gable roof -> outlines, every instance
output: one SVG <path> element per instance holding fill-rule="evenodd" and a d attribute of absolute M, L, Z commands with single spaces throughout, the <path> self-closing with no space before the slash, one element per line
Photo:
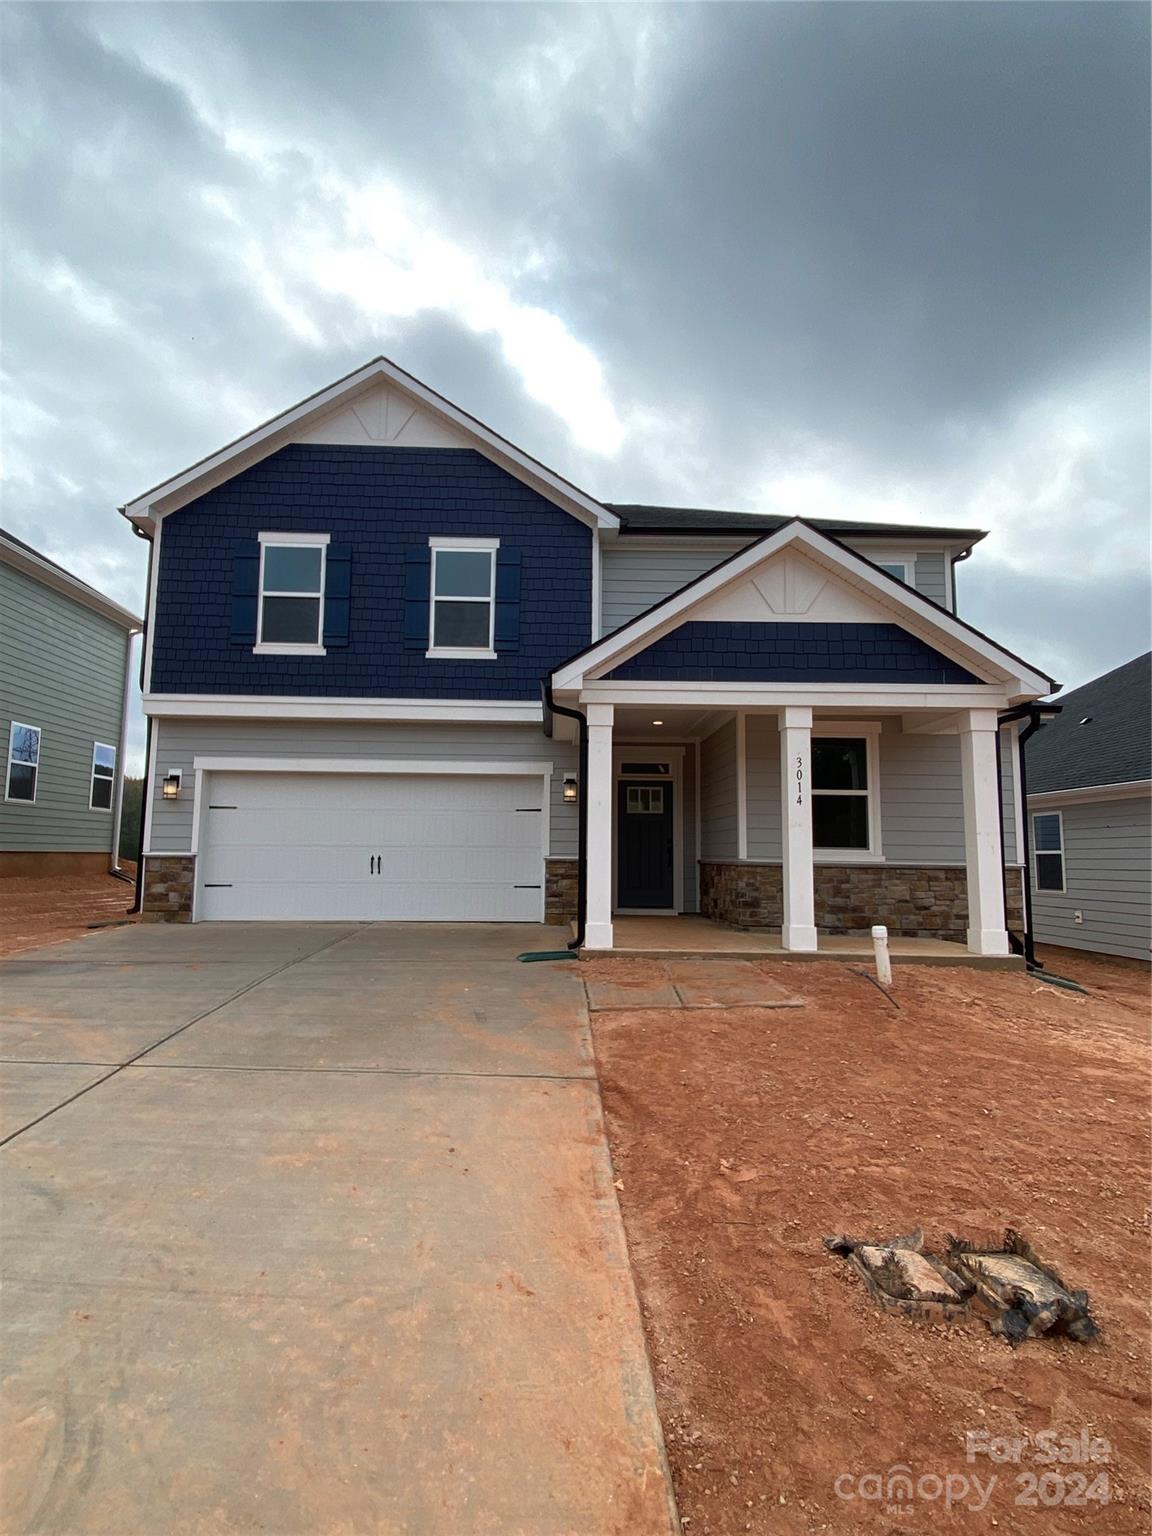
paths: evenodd
<path fill-rule="evenodd" d="M 594 526 L 616 530 L 620 520 L 602 504 L 387 359 L 381 356 L 272 418 L 232 442 L 121 506 L 119 511 L 147 533 L 159 514 L 178 508 L 286 445 L 299 430 L 382 381 L 396 386 L 429 411 L 471 438 L 488 456 L 541 491 L 566 510 Z"/>
<path fill-rule="evenodd" d="M 1016 680 L 1026 697 L 1041 697 L 1059 686 L 1048 675 L 1002 647 L 945 608 L 911 588 L 835 538 L 801 519 L 792 519 L 774 532 L 768 533 L 610 633 L 586 647 L 553 670 L 550 678 L 555 688 L 581 687 L 587 672 L 605 673 L 688 620 L 700 603 L 744 579 L 750 572 L 791 545 L 799 545 L 805 552 L 893 610 L 895 618 L 913 631 L 926 628 L 939 648 L 974 669 L 998 672 L 1003 678 Z"/>
<path fill-rule="evenodd" d="M 777 530 L 795 519 L 777 514 L 737 512 L 715 509 L 672 507 L 631 504 L 605 503 L 621 520 L 621 531 L 630 534 L 682 534 L 705 533 L 753 537 Z M 946 538 L 968 549 L 987 536 L 984 530 L 818 518 L 804 518 L 806 525 L 832 535 L 892 539 Z"/>
<path fill-rule="evenodd" d="M 1028 788 L 1030 795 L 1152 779 L 1152 652 L 1146 653 L 1057 699 L 1064 712 L 1043 726 L 1027 745 Z"/>
<path fill-rule="evenodd" d="M 0 529 L 0 558 L 30 577 L 110 619 L 132 633 L 143 628 L 143 620 L 6 530 Z"/>

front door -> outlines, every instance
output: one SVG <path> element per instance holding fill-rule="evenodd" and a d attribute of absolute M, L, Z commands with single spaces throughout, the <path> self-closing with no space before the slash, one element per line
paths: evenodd
<path fill-rule="evenodd" d="M 617 850 L 618 860 L 616 905 L 622 909 L 648 909 L 668 911 L 674 909 L 674 835 L 672 783 L 620 780 L 617 789 Z"/>

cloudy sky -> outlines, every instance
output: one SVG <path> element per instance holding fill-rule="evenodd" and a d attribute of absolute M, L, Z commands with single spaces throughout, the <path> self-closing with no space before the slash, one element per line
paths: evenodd
<path fill-rule="evenodd" d="M 960 575 L 962 613 L 1072 686 L 1148 647 L 1149 11 L 1143 4 L 926 3 L 888 5 L 8 4 L 4 9 L 3 523 L 126 603 L 142 602 L 145 548 L 115 511 L 123 501 L 381 351 L 602 499 L 983 526 L 992 533 Z"/>

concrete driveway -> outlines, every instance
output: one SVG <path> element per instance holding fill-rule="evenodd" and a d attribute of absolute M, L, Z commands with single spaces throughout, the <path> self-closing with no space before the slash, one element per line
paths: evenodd
<path fill-rule="evenodd" d="M 247 925 L 128 927 L 41 949 L 0 965 L 4 1302 L 3 1530 L 49 1536 L 155 1536 L 260 1532 L 275 1536 L 484 1536 L 667 1536 L 673 1520 L 659 1427 L 603 1130 L 581 986 L 573 964 L 516 965 L 519 950 L 558 946 L 558 931 L 496 925 Z"/>

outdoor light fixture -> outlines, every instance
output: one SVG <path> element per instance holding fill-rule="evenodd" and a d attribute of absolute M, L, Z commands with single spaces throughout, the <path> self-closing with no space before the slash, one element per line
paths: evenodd
<path fill-rule="evenodd" d="M 656 719 L 652 721 L 653 726 L 661 726 L 664 724 L 664 720 Z"/>
<path fill-rule="evenodd" d="M 571 774 L 564 776 L 562 792 L 562 796 L 564 804 L 575 804 L 578 799 L 578 784 L 575 776 Z"/>
<path fill-rule="evenodd" d="M 170 770 L 162 781 L 162 795 L 165 800 L 175 800 L 179 795 L 182 778 L 181 772 L 177 770 Z"/>

